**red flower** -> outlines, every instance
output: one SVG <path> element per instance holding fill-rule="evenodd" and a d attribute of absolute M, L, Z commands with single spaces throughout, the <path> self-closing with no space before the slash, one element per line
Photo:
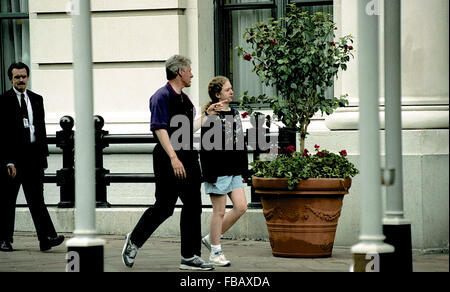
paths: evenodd
<path fill-rule="evenodd" d="M 302 154 L 302 156 L 309 156 L 309 152 L 308 149 L 305 148 Z"/>
<path fill-rule="evenodd" d="M 276 40 L 270 40 L 269 42 L 274 45 L 278 44 Z"/>
<path fill-rule="evenodd" d="M 347 151 L 345 150 L 341 150 L 339 153 L 340 155 L 345 157 L 346 155 L 347 157 Z"/>
<path fill-rule="evenodd" d="M 319 145 L 315 144 L 314 147 L 315 149 L 319 149 L 321 147 Z"/>
<path fill-rule="evenodd" d="M 295 146 L 291 145 L 287 147 L 286 150 L 288 153 L 294 153 L 295 151 Z"/>
<path fill-rule="evenodd" d="M 246 54 L 246 56 L 245 54 L 243 58 L 245 59 L 243 60 L 249 61 L 253 58 L 252 57 L 250 54 Z"/>
<path fill-rule="evenodd" d="M 331 46 L 335 46 L 335 42 L 333 41 L 331 42 L 330 43 Z"/>
<path fill-rule="evenodd" d="M 245 112 L 241 114 L 241 117 L 245 119 L 248 115 L 249 117 L 249 113 L 247 112 Z"/>
<path fill-rule="evenodd" d="M 317 155 L 317 156 L 322 157 L 324 157 L 324 154 L 322 152 L 318 152 Z"/>
<path fill-rule="evenodd" d="M 353 50 L 353 46 L 348 46 L 349 51 L 350 50 Z"/>

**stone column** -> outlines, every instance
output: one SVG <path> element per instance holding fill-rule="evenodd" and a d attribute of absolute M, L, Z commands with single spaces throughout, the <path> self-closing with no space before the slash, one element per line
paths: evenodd
<path fill-rule="evenodd" d="M 449 1 L 445 0 L 424 1 L 420 0 L 407 0 L 403 6 L 401 16 L 401 26 L 402 84 L 402 129 L 449 129 L 449 33 L 448 29 L 449 13 Z M 349 94 L 350 107 L 339 109 L 332 115 L 326 118 L 326 127 L 331 130 L 358 130 L 360 94 L 357 84 L 359 77 L 357 69 L 359 60 L 357 54 L 348 66 L 348 70 L 341 74 L 339 78 L 335 83 L 335 97 L 345 93 Z M 358 53 L 360 43 L 357 36 L 356 9 L 357 0 L 336 0 L 334 6 L 335 21 L 338 26 L 337 36 L 351 34 L 355 37 L 355 49 Z M 384 24 L 380 22 L 380 73 L 380 114 L 381 128 L 384 129 L 384 97 Z M 378 0 L 381 15 L 382 14 L 385 0 Z"/>

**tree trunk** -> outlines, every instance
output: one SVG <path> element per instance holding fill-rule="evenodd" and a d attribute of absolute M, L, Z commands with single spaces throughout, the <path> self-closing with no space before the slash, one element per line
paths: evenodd
<path fill-rule="evenodd" d="M 302 153 L 304 152 L 305 148 L 305 141 L 307 134 L 307 129 L 310 122 L 308 121 L 307 123 L 303 124 L 300 125 L 299 136 L 300 134 L 300 147 L 299 151 Z"/>
<path fill-rule="evenodd" d="M 305 146 L 305 137 L 302 135 L 300 135 L 300 147 L 299 152 L 302 153 L 304 152 Z"/>

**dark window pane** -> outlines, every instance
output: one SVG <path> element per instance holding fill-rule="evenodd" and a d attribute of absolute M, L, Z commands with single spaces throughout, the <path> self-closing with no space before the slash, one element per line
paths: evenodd
<path fill-rule="evenodd" d="M 248 90 L 249 95 L 254 95 L 256 96 L 264 93 L 271 97 L 277 92 L 272 88 L 268 88 L 259 81 L 259 77 L 252 71 L 253 67 L 251 62 L 245 61 L 237 55 L 237 50 L 233 49 L 238 46 L 245 46 L 246 41 L 242 37 L 246 28 L 252 26 L 257 22 L 260 22 L 266 20 L 271 17 L 271 10 L 245 10 L 241 11 L 233 11 L 232 16 L 232 49 L 233 47 L 230 70 L 230 74 L 232 78 L 234 87 L 236 92 L 235 97 L 236 101 L 243 92 Z"/>

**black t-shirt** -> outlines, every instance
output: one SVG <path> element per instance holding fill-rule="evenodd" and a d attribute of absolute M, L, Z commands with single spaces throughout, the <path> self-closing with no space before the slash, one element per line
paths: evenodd
<path fill-rule="evenodd" d="M 237 175 L 248 176 L 248 165 L 247 148 L 244 139 L 244 135 L 239 113 L 236 109 L 232 109 L 229 111 L 224 111 L 217 115 L 210 115 L 201 130 L 201 137 L 202 141 L 201 145 L 200 158 L 204 181 L 214 183 L 219 176 Z M 216 136 L 221 134 L 221 138 Z"/>

